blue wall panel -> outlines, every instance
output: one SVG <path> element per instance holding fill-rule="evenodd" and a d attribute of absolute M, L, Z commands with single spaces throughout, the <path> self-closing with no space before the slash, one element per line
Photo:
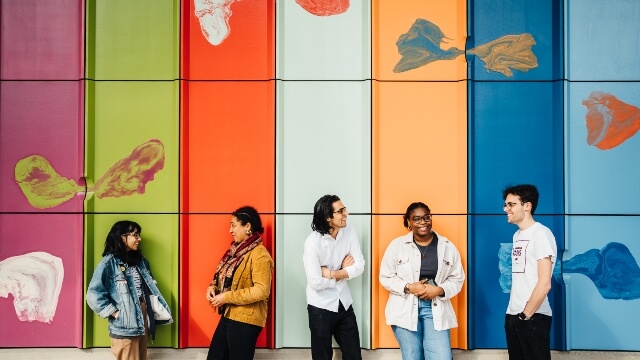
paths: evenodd
<path fill-rule="evenodd" d="M 469 348 L 506 348 L 503 326 L 509 296 L 499 288 L 498 257 L 501 243 L 510 243 L 517 228 L 507 223 L 502 208 L 502 190 L 507 184 L 530 183 L 537 185 L 541 195 L 535 219 L 550 227 L 556 238 L 559 255 L 564 247 L 563 204 L 563 131 L 562 84 L 540 82 L 518 83 L 512 82 L 471 83 L 470 89 L 469 162 L 469 211 L 471 215 L 469 223 L 469 317 Z M 563 349 L 564 319 L 562 301 L 562 288 L 555 281 L 550 299 L 554 314 L 552 348 Z M 540 215 L 557 215 L 552 218 Z"/>

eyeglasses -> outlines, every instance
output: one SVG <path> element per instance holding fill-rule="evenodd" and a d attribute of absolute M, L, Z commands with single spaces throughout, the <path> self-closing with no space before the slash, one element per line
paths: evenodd
<path fill-rule="evenodd" d="M 503 210 L 511 209 L 515 206 L 519 204 L 517 203 L 512 202 L 508 202 L 503 204 Z M 520 204 L 524 205 L 524 202 L 520 202 Z"/>
<path fill-rule="evenodd" d="M 126 233 L 128 234 L 124 234 L 122 235 L 128 236 L 132 236 L 137 239 L 140 239 L 141 238 L 141 234 L 137 233 Z"/>
<path fill-rule="evenodd" d="M 416 216 L 411 218 L 412 221 L 416 223 L 418 223 L 422 221 L 427 222 L 431 222 L 432 220 L 432 215 L 428 214 L 429 215 L 425 215 L 422 217 Z"/>
<path fill-rule="evenodd" d="M 344 207 L 335 211 L 333 211 L 333 213 L 337 213 L 341 215 L 343 215 L 343 214 L 348 212 L 346 207 Z"/>

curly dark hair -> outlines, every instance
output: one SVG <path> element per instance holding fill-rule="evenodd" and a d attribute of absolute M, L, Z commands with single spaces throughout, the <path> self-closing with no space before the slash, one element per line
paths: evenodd
<path fill-rule="evenodd" d="M 539 198 L 539 193 L 537 188 L 535 185 L 527 184 L 519 184 L 505 187 L 502 192 L 503 200 L 510 194 L 520 197 L 521 202 L 529 202 L 532 204 L 531 213 L 533 215 L 537 207 Z"/>
<path fill-rule="evenodd" d="M 248 223 L 252 226 L 250 228 L 252 232 L 256 232 L 262 234 L 264 230 L 260 216 L 258 212 L 254 207 L 248 206 L 244 206 L 239 208 L 232 213 L 232 216 L 236 217 L 243 227 Z"/>

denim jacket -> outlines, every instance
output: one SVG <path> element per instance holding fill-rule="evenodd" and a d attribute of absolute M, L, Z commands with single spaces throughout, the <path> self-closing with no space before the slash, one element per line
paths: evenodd
<path fill-rule="evenodd" d="M 139 297 L 137 296 L 132 274 L 135 270 L 124 262 L 110 254 L 103 257 L 94 272 L 87 291 L 86 300 L 90 308 L 102 318 L 108 318 L 109 322 L 108 328 L 110 335 L 133 337 L 143 335 L 145 331 Z M 148 262 L 144 257 L 138 268 L 142 278 L 148 287 L 152 295 L 157 295 L 161 304 L 170 312 L 168 305 L 162 296 L 150 271 Z M 163 321 L 155 320 L 156 325 L 168 324 L 174 321 L 172 319 Z M 109 316 L 117 310 L 119 311 L 117 319 Z"/>

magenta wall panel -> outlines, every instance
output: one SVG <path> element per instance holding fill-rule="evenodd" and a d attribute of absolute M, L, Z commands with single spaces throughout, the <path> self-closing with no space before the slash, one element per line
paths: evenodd
<path fill-rule="evenodd" d="M 83 225 L 82 206 L 84 185 L 81 180 L 83 159 L 83 86 L 81 81 L 46 81 L 1 81 L 0 86 L 0 185 L 0 280 L 0 347 L 81 346 L 82 322 Z M 22 165 L 17 176 L 15 170 L 18 163 Z"/>
<path fill-rule="evenodd" d="M 2 57 L 0 64 L 0 78 L 4 80 L 11 79 L 42 80 L 69 80 L 82 78 L 83 70 L 83 40 L 84 0 L 1 0 L 0 17 L 2 31 L 0 33 L 0 50 Z"/>

